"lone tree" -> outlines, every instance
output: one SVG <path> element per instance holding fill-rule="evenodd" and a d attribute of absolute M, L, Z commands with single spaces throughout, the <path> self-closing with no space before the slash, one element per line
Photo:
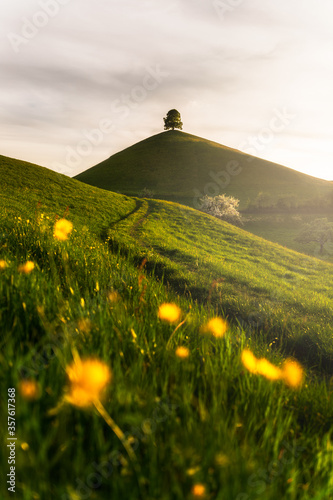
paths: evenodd
<path fill-rule="evenodd" d="M 294 239 L 300 243 L 306 243 L 315 242 L 319 244 L 319 254 L 323 255 L 324 251 L 324 245 L 329 242 L 333 240 L 333 223 L 330 222 L 325 218 L 315 220 L 310 223 L 304 225 L 298 236 Z"/>
<path fill-rule="evenodd" d="M 168 130 L 170 129 L 174 130 L 176 128 L 182 130 L 183 123 L 182 122 L 180 113 L 175 109 L 171 109 L 173 110 L 168 111 L 167 116 L 163 118 L 164 122 L 164 130 Z"/>

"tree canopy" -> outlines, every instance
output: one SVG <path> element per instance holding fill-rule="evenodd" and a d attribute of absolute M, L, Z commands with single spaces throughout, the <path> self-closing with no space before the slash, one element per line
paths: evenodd
<path fill-rule="evenodd" d="M 170 129 L 174 130 L 176 128 L 182 130 L 183 122 L 182 124 L 180 112 L 175 109 L 171 109 L 173 110 L 168 111 L 167 115 L 163 118 L 164 122 L 164 130 L 168 130 Z"/>
<path fill-rule="evenodd" d="M 306 243 L 315 242 L 319 244 L 319 253 L 323 255 L 324 249 L 324 245 L 328 242 L 333 240 L 333 223 L 329 222 L 326 217 L 312 221 L 311 223 L 305 224 L 298 235 L 295 240 L 301 243 Z"/>

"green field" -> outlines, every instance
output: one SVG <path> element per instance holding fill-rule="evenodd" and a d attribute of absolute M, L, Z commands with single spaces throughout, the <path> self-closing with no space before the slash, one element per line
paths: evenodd
<path fill-rule="evenodd" d="M 1 380 L 1 470 L 8 473 L 7 390 L 16 388 L 16 497 L 2 481 L 0 498 L 41 499 L 187 499 L 200 498 L 225 500 L 328 499 L 333 496 L 332 399 L 333 349 L 332 334 L 333 281 L 331 264 L 287 249 L 187 207 L 172 202 L 131 197 L 100 189 L 34 165 L 0 156 L 1 191 L 0 246 L 0 274 Z M 65 370 L 78 358 L 96 358 L 107 365 L 113 374 L 102 403 L 112 422 L 97 405 L 82 409 L 63 400 L 69 383 Z M 301 388 L 293 389 L 280 380 L 272 381 L 245 368 L 240 358 L 245 347 L 279 367 L 291 355 L 303 365 L 306 375 Z M 183 313 L 174 325 L 158 317 L 159 306 L 164 302 L 177 304 Z M 230 324 L 222 339 L 203 331 L 203 325 L 218 315 Z M 73 230 L 67 241 L 58 241 L 53 235 L 56 220 L 63 217 L 73 223 Z M 30 400 L 20 389 L 23 379 L 36 381 L 40 393 Z M 189 349 L 189 356 L 183 359 L 175 354 L 179 345 Z M 31 260 L 36 267 L 27 274 L 19 266 Z M 114 421 L 126 436 L 124 443 L 116 436 Z"/>
<path fill-rule="evenodd" d="M 333 262 L 333 249 L 332 242 L 329 241 L 325 244 L 323 253 L 320 253 L 320 245 L 313 241 L 305 244 L 297 241 L 296 238 L 303 226 L 308 223 L 313 223 L 316 219 L 327 218 L 329 222 L 333 222 L 332 210 L 328 208 L 327 211 L 317 213 L 301 212 L 293 211 L 281 213 L 266 213 L 244 214 L 243 219 L 243 228 L 256 235 L 286 247 L 321 259 L 327 262 Z"/>

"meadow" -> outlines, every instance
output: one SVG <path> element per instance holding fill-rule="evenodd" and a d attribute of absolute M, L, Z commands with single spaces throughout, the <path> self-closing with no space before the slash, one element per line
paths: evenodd
<path fill-rule="evenodd" d="M 1 498 L 38 499 L 213 499 L 224 500 L 327 499 L 333 496 L 332 397 L 333 350 L 331 316 L 333 298 L 331 264 L 286 249 L 192 209 L 170 202 L 135 198 L 104 191 L 34 165 L 1 157 L 0 280 L 1 378 Z M 15 388 L 16 495 L 8 491 L 7 404 L 8 388 Z"/>

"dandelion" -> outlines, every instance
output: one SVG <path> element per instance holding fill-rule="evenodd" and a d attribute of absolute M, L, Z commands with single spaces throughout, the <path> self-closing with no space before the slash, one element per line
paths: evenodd
<path fill-rule="evenodd" d="M 175 352 L 176 356 L 180 358 L 181 359 L 185 359 L 189 357 L 190 353 L 189 349 L 187 347 L 183 346 L 179 346 L 176 350 Z"/>
<path fill-rule="evenodd" d="M 138 482 L 140 490 L 142 484 L 140 468 L 135 454 L 128 439 L 120 428 L 112 418 L 104 407 L 101 401 L 101 396 L 108 383 L 110 383 L 112 376 L 111 371 L 105 363 L 97 359 L 91 359 L 81 360 L 77 352 L 73 352 L 75 361 L 65 368 L 70 382 L 70 391 L 66 394 L 62 403 L 60 403 L 59 407 L 53 410 L 52 415 L 57 411 L 65 401 L 80 408 L 88 407 L 93 405 L 123 445 L 131 461 L 134 469 L 137 475 Z"/>
<path fill-rule="evenodd" d="M 267 359 L 263 358 L 257 361 L 257 372 L 265 377 L 270 380 L 277 380 L 281 379 L 282 375 L 282 371 L 277 367 L 270 363 Z"/>
<path fill-rule="evenodd" d="M 90 319 L 86 318 L 80 318 L 78 321 L 77 325 L 80 332 L 87 334 L 89 334 L 92 328 L 92 323 Z"/>
<path fill-rule="evenodd" d="M 112 303 L 116 303 L 120 301 L 122 299 L 117 291 L 110 291 L 107 297 L 110 302 Z"/>
<path fill-rule="evenodd" d="M 251 373 L 255 374 L 259 374 L 270 380 L 278 380 L 282 378 L 282 373 L 281 369 L 277 367 L 272 364 L 265 358 L 257 359 L 250 350 L 244 349 L 241 356 L 241 360 L 246 369 Z"/>
<path fill-rule="evenodd" d="M 30 380 L 26 379 L 20 382 L 18 388 L 20 393 L 23 398 L 30 401 L 38 399 L 40 392 L 38 383 L 34 380 Z"/>
<path fill-rule="evenodd" d="M 192 467 L 186 470 L 187 475 L 192 476 L 193 476 L 200 471 L 201 467 L 199 466 L 195 467 Z"/>
<path fill-rule="evenodd" d="M 241 360 L 246 369 L 252 373 L 255 374 L 257 373 L 257 364 L 258 360 L 257 359 L 250 350 L 246 349 L 244 349 L 241 356 Z"/>
<path fill-rule="evenodd" d="M 181 315 L 181 310 L 176 304 L 170 303 L 164 303 L 160 305 L 158 312 L 158 316 L 161 320 L 166 321 L 170 323 L 175 323 L 180 319 Z"/>
<path fill-rule="evenodd" d="M 18 267 L 18 271 L 25 274 L 29 274 L 35 267 L 35 264 L 31 261 L 27 261 L 25 264 L 21 265 Z"/>
<path fill-rule="evenodd" d="M 0 260 L 0 270 L 1 270 L 5 269 L 8 265 L 6 261 L 4 260 Z"/>
<path fill-rule="evenodd" d="M 81 360 L 79 359 L 65 368 L 70 382 L 70 392 L 66 395 L 65 400 L 74 406 L 83 407 L 89 406 L 97 400 L 99 400 L 104 389 L 111 379 L 111 372 L 107 365 L 100 361 L 95 359 L 91 359 Z"/>
<path fill-rule="evenodd" d="M 301 385 L 303 380 L 304 374 L 303 368 L 295 361 L 288 358 L 284 363 L 282 370 L 282 376 L 286 384 L 293 388 L 297 388 Z"/>
<path fill-rule="evenodd" d="M 22 450 L 27 451 L 29 448 L 29 444 L 25 442 L 21 443 L 21 446 Z"/>
<path fill-rule="evenodd" d="M 66 219 L 59 219 L 56 223 L 54 229 L 54 237 L 59 240 L 63 241 L 67 240 L 69 235 L 71 232 L 73 228 L 73 224 L 69 221 Z"/>
<path fill-rule="evenodd" d="M 204 485 L 199 483 L 193 486 L 192 491 L 193 496 L 198 497 L 202 497 L 205 495 L 206 489 Z"/>
<path fill-rule="evenodd" d="M 226 332 L 228 328 L 228 325 L 226 321 L 219 317 L 215 317 L 210 320 L 203 328 L 204 333 L 205 332 L 209 332 L 210 333 L 217 338 L 219 338 L 223 337 Z"/>

